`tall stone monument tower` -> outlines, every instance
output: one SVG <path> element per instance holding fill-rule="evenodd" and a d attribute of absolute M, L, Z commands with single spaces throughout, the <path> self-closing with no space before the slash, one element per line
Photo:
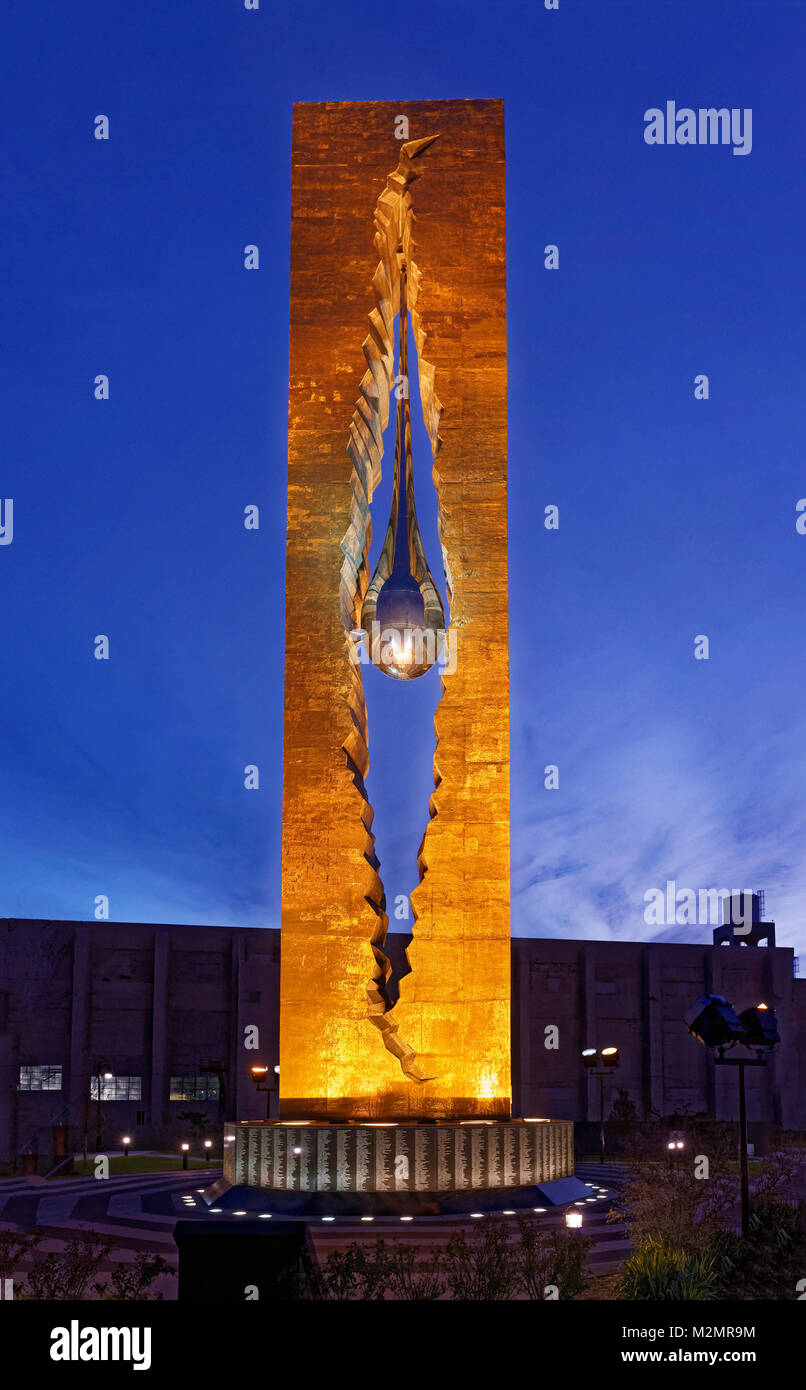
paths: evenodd
<path fill-rule="evenodd" d="M 566 1177 L 573 1169 L 571 1124 L 511 1117 L 509 749 L 507 526 L 507 396 L 504 117 L 502 101 L 302 104 L 294 108 L 292 165 L 290 351 L 279 1119 L 234 1125 L 224 1166 L 228 1182 L 270 1190 L 272 1203 L 314 1201 L 295 1210 L 316 1211 L 336 1193 L 438 1194 L 516 1188 Z M 424 815 L 412 941 L 397 1003 L 388 989 L 387 915 L 366 778 L 372 741 L 361 675 L 368 657 L 394 679 L 413 679 L 439 660 L 442 692 L 435 715 L 434 789 Z M 415 515 L 407 362 L 409 332 L 417 347 L 420 397 L 432 458 L 420 461 L 418 489 L 435 486 L 442 555 L 426 556 Z M 371 506 L 383 466 L 392 470 L 392 505 L 380 558 L 370 572 L 371 527 L 387 523 Z M 397 414 L 394 460 L 382 458 L 391 397 Z"/>
<path fill-rule="evenodd" d="M 280 1116 L 325 1117 L 509 1116 L 510 1110 L 510 929 L 504 112 L 500 100 L 407 103 L 332 103 L 295 106 L 292 169 L 290 373 L 280 1054 Z M 436 718 L 435 791 L 424 811 L 419 886 L 413 894 L 413 939 L 397 1005 L 386 1010 L 383 890 L 374 851 L 371 806 L 364 783 L 372 737 L 349 633 L 359 627 L 367 587 L 370 502 L 378 482 L 394 372 L 394 340 L 401 259 L 405 262 L 425 421 L 431 438 L 456 671 L 445 672 Z M 420 459 L 418 487 L 428 486 L 432 463 Z"/>

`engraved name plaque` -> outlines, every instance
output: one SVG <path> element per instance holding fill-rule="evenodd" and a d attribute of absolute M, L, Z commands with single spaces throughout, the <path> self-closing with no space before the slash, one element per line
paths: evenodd
<path fill-rule="evenodd" d="M 574 1174 L 573 1125 L 568 1121 L 467 1123 L 329 1124 L 290 1125 L 280 1121 L 245 1122 L 234 1127 L 234 1143 L 225 1146 L 225 1177 L 231 1182 L 268 1190 L 312 1192 L 466 1192 L 534 1185 Z"/>

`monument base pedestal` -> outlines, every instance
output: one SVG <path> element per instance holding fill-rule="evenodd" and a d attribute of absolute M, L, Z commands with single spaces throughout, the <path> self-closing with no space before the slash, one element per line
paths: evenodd
<path fill-rule="evenodd" d="M 514 1206 L 516 1191 L 526 1193 L 572 1177 L 574 1166 L 572 1122 L 524 1119 L 500 1121 L 297 1123 L 279 1120 L 247 1121 L 228 1126 L 225 1133 L 224 1178 L 212 1204 L 231 1189 L 272 1195 L 272 1211 L 302 1214 L 337 1214 L 339 1205 L 368 1206 L 366 1214 L 372 1214 L 370 1197 L 387 1211 L 458 1211 L 466 1208 L 483 1210 L 485 1197 Z"/>
<path fill-rule="evenodd" d="M 565 1205 L 594 1196 L 592 1189 L 575 1176 L 540 1185 L 511 1188 L 490 1188 L 459 1192 L 431 1193 L 383 1193 L 282 1191 L 231 1185 L 223 1178 L 203 1193 L 207 1206 L 226 1217 L 237 1211 L 247 1218 L 270 1215 L 279 1219 L 312 1221 L 356 1217 L 398 1218 L 464 1216 L 481 1213 L 532 1211 Z"/>

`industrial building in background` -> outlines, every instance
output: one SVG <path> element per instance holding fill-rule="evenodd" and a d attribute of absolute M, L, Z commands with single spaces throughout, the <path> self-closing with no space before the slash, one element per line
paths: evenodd
<path fill-rule="evenodd" d="M 41 1171 L 55 1152 L 81 1152 L 86 1132 L 90 1147 L 120 1148 L 124 1134 L 138 1147 L 175 1147 L 188 1136 L 187 1112 L 204 1116 L 211 1132 L 228 1119 L 259 1119 L 277 1112 L 277 1094 L 255 1090 L 250 1064 L 266 1064 L 271 1089 L 279 1056 L 279 930 L 59 921 L 0 920 L 0 1168 L 22 1167 L 24 1155 L 39 1154 Z M 688 1042 L 683 1015 L 699 994 L 720 994 L 742 1006 L 765 1002 L 777 1015 L 783 1043 L 767 1066 L 746 1078 L 752 1139 L 760 1125 L 806 1130 L 806 981 L 795 977 L 792 949 L 774 946 L 774 925 L 757 923 L 744 939 L 716 928 L 714 944 L 617 943 L 539 938 L 516 938 L 511 942 L 513 1107 L 523 1115 L 575 1121 L 580 1139 L 592 1150 L 598 1142 L 598 1082 L 581 1063 L 581 1050 L 602 1040 L 620 1049 L 620 1066 L 605 1096 L 605 1114 L 623 1089 L 640 1117 L 705 1114 L 724 1120 L 738 1119 L 735 1079 L 714 1066 L 713 1054 Z M 241 1046 L 247 1027 L 257 1027 L 258 1047 L 252 1052 Z M 388 937 L 390 951 L 401 950 L 404 937 Z M 741 946 L 754 938 L 770 944 Z"/>

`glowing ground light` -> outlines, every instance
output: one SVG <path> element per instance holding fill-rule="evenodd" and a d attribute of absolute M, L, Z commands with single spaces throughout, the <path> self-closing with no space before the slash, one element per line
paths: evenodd
<path fill-rule="evenodd" d="M 259 1213 L 259 1219 L 271 1219 L 272 1214 L 268 1213 Z"/>
<path fill-rule="evenodd" d="M 516 1214 L 514 1210 L 509 1209 L 505 1209 L 502 1213 L 504 1215 L 511 1216 Z"/>
<path fill-rule="evenodd" d="M 209 1208 L 210 1214 L 220 1214 L 222 1210 L 221 1208 Z"/>
<path fill-rule="evenodd" d="M 247 1214 L 245 1210 L 239 1210 L 233 1212 L 234 1217 L 235 1216 L 244 1216 Z"/>
<path fill-rule="evenodd" d="M 409 1215 L 404 1215 L 399 1219 L 403 1222 L 411 1222 L 414 1218 Z"/>
<path fill-rule="evenodd" d="M 362 1222 L 372 1222 L 375 1218 L 371 1216 L 362 1216 L 361 1219 Z"/>
<path fill-rule="evenodd" d="M 470 1213 L 472 1219 L 481 1219 L 485 1213 L 479 1212 Z"/>
<path fill-rule="evenodd" d="M 568 1211 L 566 1215 L 566 1224 L 569 1229 L 579 1229 L 582 1225 L 582 1214 L 578 1212 L 572 1212 Z"/>
<path fill-rule="evenodd" d="M 323 1222 L 333 1222 L 336 1218 L 332 1216 L 323 1216 L 323 1219 L 322 1217 Z"/>
<path fill-rule="evenodd" d="M 545 1213 L 547 1209 L 544 1207 L 537 1207 L 533 1209 L 536 1213 Z"/>

